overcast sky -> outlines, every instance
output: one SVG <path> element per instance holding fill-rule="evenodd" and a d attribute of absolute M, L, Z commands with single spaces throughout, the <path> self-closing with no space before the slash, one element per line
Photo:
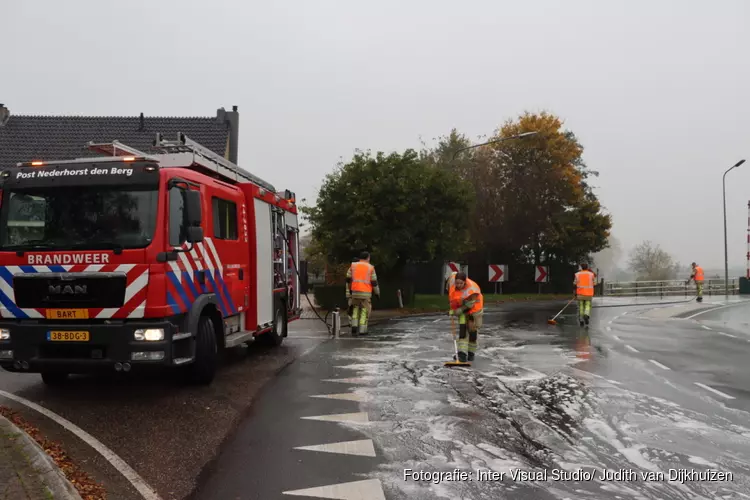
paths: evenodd
<path fill-rule="evenodd" d="M 0 7 L 3 37 L 0 47 L 0 100 L 15 114 L 47 114 L 213 116 L 217 107 L 240 106 L 240 164 L 278 186 L 296 191 L 299 198 L 314 198 L 323 176 L 357 148 L 390 151 L 419 146 L 420 137 L 429 141 L 455 127 L 473 138 L 490 133 L 505 120 L 522 112 L 546 110 L 558 114 L 583 142 L 586 162 L 602 174 L 595 182 L 600 200 L 614 216 L 614 233 L 626 250 L 646 238 L 658 243 L 686 265 L 694 259 L 706 267 L 723 267 L 722 172 L 742 158 L 750 158 L 750 2 L 743 0 L 645 0 L 487 1 L 408 0 L 348 1 L 300 0 L 286 1 L 222 0 L 202 1 L 130 0 L 126 2 L 5 0 Z M 744 266 L 750 179 L 750 161 L 727 176 L 728 221 L 730 266 Z"/>

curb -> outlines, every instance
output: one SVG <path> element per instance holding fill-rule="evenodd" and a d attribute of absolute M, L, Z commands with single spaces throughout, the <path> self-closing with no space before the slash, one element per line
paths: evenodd
<path fill-rule="evenodd" d="M 83 500 L 78 492 L 66 477 L 53 460 L 33 438 L 6 418 L 0 415 L 0 429 L 4 430 L 15 435 L 19 438 L 17 442 L 20 446 L 22 451 L 27 457 L 33 469 L 37 471 L 42 482 L 55 500 Z"/>

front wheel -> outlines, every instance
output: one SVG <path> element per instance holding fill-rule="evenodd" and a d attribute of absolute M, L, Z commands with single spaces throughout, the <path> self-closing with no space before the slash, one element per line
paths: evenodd
<path fill-rule="evenodd" d="M 210 317 L 202 315 L 198 323 L 196 339 L 195 359 L 188 367 L 190 381 L 196 384 L 207 385 L 213 381 L 215 375 L 218 359 L 218 350 L 215 332 L 214 324 Z"/>

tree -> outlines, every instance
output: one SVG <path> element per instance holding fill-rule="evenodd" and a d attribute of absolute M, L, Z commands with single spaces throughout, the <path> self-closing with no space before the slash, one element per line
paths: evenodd
<path fill-rule="evenodd" d="M 429 261 L 442 256 L 452 255 L 464 248 L 468 236 L 467 225 L 472 205 L 472 193 L 464 181 L 453 171 L 440 168 L 424 160 L 413 150 L 407 150 L 403 154 L 378 152 L 374 157 L 370 152 L 356 152 L 351 161 L 342 165 L 326 177 L 319 191 L 316 206 L 301 208 L 312 229 L 312 238 L 326 249 L 329 262 L 346 263 L 363 250 L 371 251 L 380 275 L 402 269 L 408 262 Z"/>
<path fill-rule="evenodd" d="M 655 245 L 649 241 L 645 241 L 632 249 L 629 256 L 629 267 L 636 275 L 636 280 L 659 281 L 675 279 L 679 270 L 679 264 L 673 261 L 672 256 L 664 250 L 657 244 Z"/>

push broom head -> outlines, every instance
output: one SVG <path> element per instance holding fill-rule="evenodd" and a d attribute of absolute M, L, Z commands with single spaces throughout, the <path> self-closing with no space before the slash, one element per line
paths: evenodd
<path fill-rule="evenodd" d="M 470 362 L 452 361 L 447 361 L 449 362 L 445 362 L 444 366 L 449 367 L 459 367 L 463 366 L 470 367 L 471 363 Z"/>
<path fill-rule="evenodd" d="M 548 319 L 547 322 L 549 325 L 556 325 L 557 323 L 558 322 L 554 319 Z"/>

